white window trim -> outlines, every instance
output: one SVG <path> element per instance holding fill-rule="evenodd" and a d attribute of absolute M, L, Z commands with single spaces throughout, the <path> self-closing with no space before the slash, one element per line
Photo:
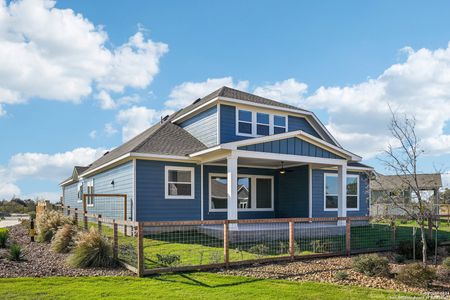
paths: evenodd
<path fill-rule="evenodd" d="M 360 197 L 359 193 L 360 189 L 360 181 L 359 174 L 347 174 L 347 178 L 357 178 L 357 208 L 346 208 L 346 211 L 359 211 L 360 209 Z M 338 211 L 338 209 L 331 208 L 327 208 L 326 205 L 326 195 L 327 197 L 326 190 L 326 178 L 327 176 L 338 177 L 338 174 L 334 173 L 324 173 L 324 186 L 323 190 L 324 192 L 323 201 L 323 205 L 324 211 L 331 212 Z M 331 195 L 334 196 L 338 196 L 336 195 Z M 356 196 L 354 195 L 349 195 L 352 196 Z"/>
<path fill-rule="evenodd" d="M 274 176 L 264 175 L 238 174 L 238 178 L 241 177 L 249 177 L 251 180 L 251 186 L 254 186 L 256 189 L 256 179 L 271 179 L 271 208 L 256 208 L 256 192 L 251 193 L 251 204 L 252 208 L 248 209 L 242 208 L 238 208 L 238 212 L 247 212 L 270 211 L 274 211 Z M 212 198 L 211 181 L 212 177 L 217 177 L 215 176 L 227 178 L 227 173 L 209 173 L 208 184 L 209 195 L 208 196 L 208 206 L 209 212 L 227 212 L 227 209 L 212 209 Z"/>
<path fill-rule="evenodd" d="M 94 187 L 94 179 L 93 179 L 87 182 L 87 194 L 90 194 L 89 189 L 89 187 Z M 86 206 L 89 207 L 94 207 L 94 198 L 92 198 L 92 203 L 88 203 L 88 198 L 90 197 L 86 197 Z M 95 191 L 94 192 L 95 194 Z"/>
<path fill-rule="evenodd" d="M 193 167 L 168 166 L 167 166 L 165 166 L 165 177 L 164 181 L 165 185 L 165 198 L 168 199 L 194 199 L 195 197 L 195 168 Z M 191 194 L 190 196 L 178 195 L 169 195 L 168 184 L 169 184 L 168 177 L 169 171 L 190 171 L 191 173 Z M 180 183 L 184 183 L 188 184 L 190 182 L 177 182 Z"/>
<path fill-rule="evenodd" d="M 80 188 L 83 188 L 83 182 L 79 182 L 77 185 L 77 203 L 82 203 L 82 197 L 80 200 Z"/>
<path fill-rule="evenodd" d="M 263 111 L 251 110 L 247 109 L 243 109 L 236 107 L 235 110 L 235 115 L 236 121 L 235 132 L 236 136 L 255 137 L 263 137 L 267 135 L 257 135 L 257 125 L 264 125 L 269 126 L 269 136 L 274 134 L 274 127 L 280 128 L 284 128 L 286 133 L 288 130 L 288 115 L 277 113 L 271 113 Z M 239 121 L 239 111 L 246 111 L 251 112 L 252 116 L 252 122 L 244 121 Z M 243 133 L 239 132 L 239 122 L 248 123 L 246 124 L 251 124 L 252 132 L 251 134 Z M 269 124 L 258 123 L 257 118 L 257 113 L 265 114 L 269 115 Z M 274 125 L 274 116 L 285 117 L 285 123 L 284 127 L 282 126 L 278 126 Z"/>

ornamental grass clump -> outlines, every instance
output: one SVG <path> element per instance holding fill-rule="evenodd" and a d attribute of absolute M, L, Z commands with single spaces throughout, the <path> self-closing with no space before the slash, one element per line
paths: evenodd
<path fill-rule="evenodd" d="M 40 242 L 51 242 L 52 238 L 59 228 L 66 224 L 71 224 L 73 223 L 71 219 L 56 211 L 45 211 L 39 215 L 39 216 L 36 220 L 36 226 L 38 234 L 36 239 Z"/>
<path fill-rule="evenodd" d="M 57 231 L 52 240 L 51 246 L 52 250 L 58 253 L 67 253 L 74 247 L 75 241 L 75 237 L 77 233 L 77 227 L 74 225 L 70 224 L 66 224 L 63 226 Z"/>
<path fill-rule="evenodd" d="M 76 238 L 75 247 L 72 254 L 68 259 L 68 263 L 73 266 L 82 268 L 91 267 L 108 267 L 113 266 L 115 262 L 112 257 L 112 247 L 109 241 L 98 232 L 95 228 L 92 228 L 88 231 L 79 233 Z"/>
<path fill-rule="evenodd" d="M 0 231 L 0 248 L 5 248 L 6 246 L 7 241 L 9 236 L 8 230 L 4 230 Z"/>
<path fill-rule="evenodd" d="M 390 273 L 390 269 L 388 259 L 384 257 L 381 257 L 375 254 L 364 254 L 366 255 L 361 255 L 354 258 L 352 264 L 355 271 L 359 272 L 371 277 L 380 276 L 388 276 Z"/>
<path fill-rule="evenodd" d="M 401 282 L 408 285 L 418 287 L 428 287 L 433 281 L 436 277 L 436 271 L 430 267 L 417 263 L 409 264 L 404 266 L 399 272 L 396 279 Z"/>
<path fill-rule="evenodd" d="M 18 261 L 22 260 L 24 256 L 23 253 L 21 246 L 17 244 L 12 244 L 9 249 L 9 259 L 13 261 Z"/>

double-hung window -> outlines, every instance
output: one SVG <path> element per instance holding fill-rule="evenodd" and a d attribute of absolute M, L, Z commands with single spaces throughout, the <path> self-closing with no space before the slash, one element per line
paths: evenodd
<path fill-rule="evenodd" d="M 194 168 L 188 167 L 165 166 L 165 199 L 194 199 Z"/>
<path fill-rule="evenodd" d="M 325 191 L 324 207 L 325 211 L 334 211 L 338 209 L 338 178 L 337 174 L 324 174 L 325 186 Z M 346 204 L 347 210 L 359 210 L 359 197 L 358 193 L 359 187 L 359 175 L 347 175 L 346 186 L 347 191 L 347 195 Z"/>
<path fill-rule="evenodd" d="M 264 136 L 266 136 L 270 134 L 270 123 L 269 118 L 270 120 L 270 115 L 265 113 L 257 113 L 257 120 L 256 127 L 257 135 Z"/>
<path fill-rule="evenodd" d="M 94 194 L 94 181 L 93 179 L 87 183 L 87 194 Z M 87 196 L 86 199 L 86 205 L 89 206 L 94 206 L 94 197 L 92 196 Z"/>
<path fill-rule="evenodd" d="M 238 174 L 237 191 L 237 207 L 239 211 L 273 210 L 273 176 L 245 175 Z M 228 199 L 227 198 L 227 177 L 223 174 L 210 174 L 210 183 L 209 187 L 210 193 L 210 211 L 226 211 Z"/>
<path fill-rule="evenodd" d="M 238 133 L 246 135 L 252 135 L 253 133 L 252 127 L 253 121 L 252 123 L 253 118 L 252 113 L 251 111 L 243 110 L 239 110 L 238 113 Z"/>
<path fill-rule="evenodd" d="M 286 116 L 282 116 L 275 115 L 273 116 L 274 120 L 274 123 L 273 121 L 274 127 L 274 134 L 277 134 L 286 132 Z"/>
<path fill-rule="evenodd" d="M 83 186 L 82 182 L 79 182 L 77 186 L 77 202 L 82 202 L 83 198 Z"/>

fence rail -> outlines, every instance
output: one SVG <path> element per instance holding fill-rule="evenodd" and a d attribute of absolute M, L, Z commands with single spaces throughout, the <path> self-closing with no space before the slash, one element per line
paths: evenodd
<path fill-rule="evenodd" d="M 349 255 L 358 253 L 394 250 L 401 243 L 411 241 L 413 233 L 418 234 L 412 226 L 391 224 L 376 222 L 370 217 L 299 218 L 237 220 L 174 221 L 138 222 L 105 218 L 98 214 L 87 213 L 74 208 L 64 207 L 63 211 L 74 218 L 76 223 L 84 229 L 95 227 L 112 241 L 114 257 L 130 270 L 141 276 L 158 273 L 206 269 L 265 262 Z M 449 230 L 438 234 L 441 241 L 450 241 L 450 226 Z M 439 220 L 450 216 L 440 215 Z M 417 234 L 415 239 L 420 240 Z"/>

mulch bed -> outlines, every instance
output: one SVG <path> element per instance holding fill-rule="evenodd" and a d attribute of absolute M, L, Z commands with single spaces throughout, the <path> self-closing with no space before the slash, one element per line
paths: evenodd
<path fill-rule="evenodd" d="M 43 243 L 31 242 L 26 229 L 21 224 L 10 228 L 9 233 L 9 243 L 15 243 L 20 245 L 24 253 L 24 257 L 22 261 L 17 262 L 8 260 L 8 249 L 0 249 L 0 278 L 25 277 L 71 276 L 69 277 L 87 276 L 133 276 L 133 273 L 121 267 L 115 268 L 89 268 L 84 269 L 71 267 L 66 264 L 66 260 L 69 254 L 62 254 L 51 251 L 49 243 Z"/>
<path fill-rule="evenodd" d="M 427 289 L 411 287 L 401 283 L 392 278 L 382 277 L 370 277 L 355 271 L 351 268 L 352 263 L 351 258 L 343 257 L 328 258 L 305 260 L 301 260 L 293 262 L 281 263 L 262 264 L 226 270 L 222 270 L 218 273 L 233 275 L 247 276 L 265 279 L 284 279 L 294 281 L 312 281 L 366 287 L 393 290 L 397 291 L 421 293 L 430 296 L 447 299 L 450 295 L 450 282 L 435 282 L 432 287 Z M 348 278 L 344 280 L 336 279 L 335 274 L 339 271 L 344 271 L 348 274 Z M 391 263 L 391 269 L 393 273 L 397 272 L 402 265 Z"/>

